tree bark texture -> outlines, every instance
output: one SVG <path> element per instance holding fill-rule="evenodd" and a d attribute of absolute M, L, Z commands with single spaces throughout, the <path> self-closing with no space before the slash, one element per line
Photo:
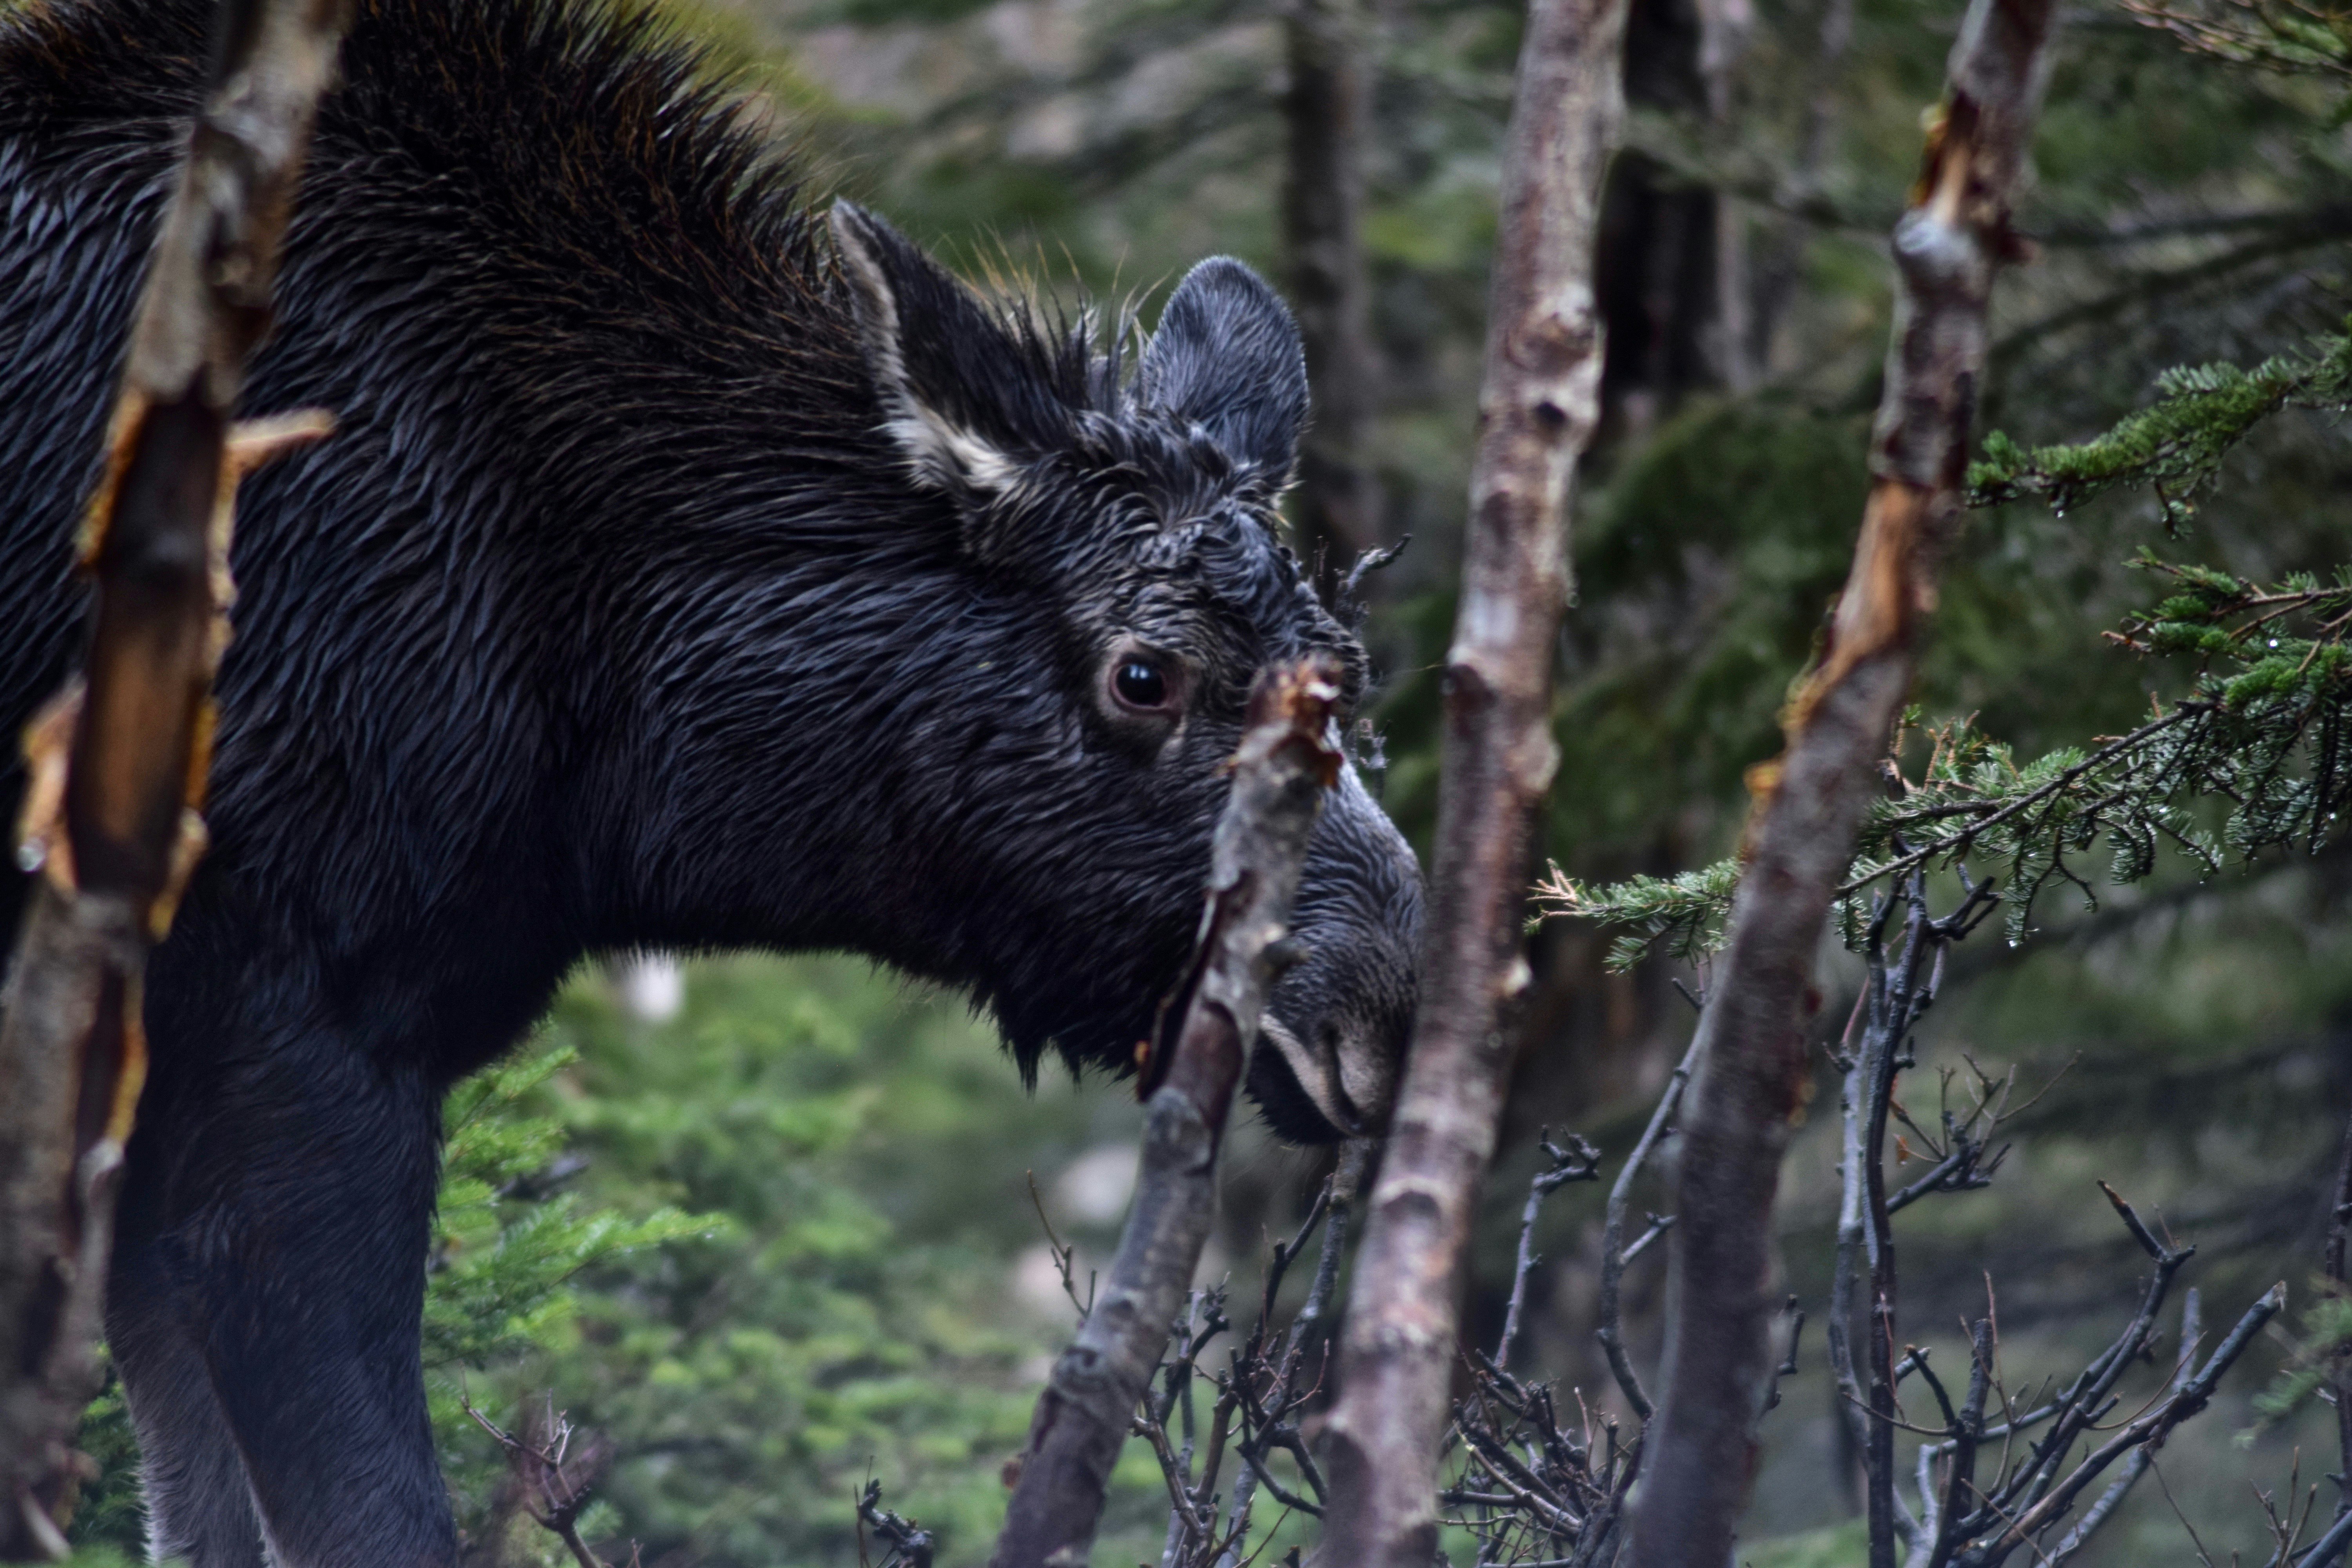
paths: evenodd
<path fill-rule="evenodd" d="M 86 668 L 33 727 L 22 860 L 41 870 L 0 1010 L 0 1559 L 61 1557 L 77 1479 L 70 1438 L 95 1384 L 94 1359 L 116 1183 L 146 1064 L 140 997 L 145 952 L 168 928 L 173 903 L 203 842 L 200 806 L 210 745 L 209 680 L 226 637 L 227 534 L 236 481 L 255 462 L 326 430 L 315 416 L 247 427 L 231 424 L 248 355 L 266 332 L 278 247 L 320 96 L 331 77 L 343 23 L 341 0 L 231 0 L 220 17 L 222 48 L 139 302 L 103 478 L 86 525 L 82 561 L 97 587 Z"/>
<path fill-rule="evenodd" d="M 1495 1146 L 1517 1002 L 1530 980 L 1521 935 L 1533 822 L 1558 761 L 1549 722 L 1554 645 L 1568 591 L 1566 511 L 1574 466 L 1598 423 L 1602 334 L 1591 281 L 1602 177 L 1621 120 L 1624 0 L 1533 0 L 1522 49 L 1507 142 L 1461 598 L 1446 672 L 1441 796 L 1421 1002 L 1402 1092 L 1369 1215 L 1341 1346 L 1339 1400 L 1325 1427 L 1326 1467 L 1334 1490 L 1319 1561 L 1332 1568 L 1426 1568 L 1436 1550 L 1435 1468 L 1456 1345 L 1459 1278 L 1476 1189 Z"/>
<path fill-rule="evenodd" d="M 1835 889 L 1845 875 L 1895 720 L 1907 692 L 1921 620 L 1933 605 L 1936 552 L 1955 519 L 1986 341 L 1986 310 L 1994 271 L 2017 248 L 2008 225 L 2010 194 L 2028 150 L 2046 70 L 2054 0 L 1973 0 L 1948 67 L 1947 95 L 1927 142 L 1920 180 L 1893 237 L 1899 300 L 1871 458 L 1874 479 L 1853 566 L 1820 661 L 1790 709 L 1784 755 L 1757 770 L 1742 880 L 1700 1028 L 1702 1064 L 1685 1131 L 1673 1258 L 1679 1291 L 1668 1335 L 1668 1373 L 1633 1542 L 1639 1568 L 1678 1568 L 1727 1562 L 1750 1475 L 1755 1398 L 1766 1377 L 1770 1218 L 1781 1156 L 1808 1084 L 1806 1026 L 1819 1002 L 1811 970 Z"/>
<path fill-rule="evenodd" d="M 1190 1287 L 1214 1215 L 1216 1161 L 1222 1132 L 1268 994 L 1285 962 L 1284 940 L 1310 835 L 1340 760 L 1329 742 L 1340 671 L 1329 661 L 1311 660 L 1262 678 L 1235 762 L 1233 791 L 1214 837 L 1210 889 L 1192 969 L 1164 1006 L 1160 1026 L 1139 1065 L 1148 1110 L 1136 1198 L 1108 1274 L 1077 1336 L 1058 1359 L 1040 1399 L 992 1568 L 1060 1568 L 1087 1562 L 1111 1469 Z"/>
<path fill-rule="evenodd" d="M 1293 0 L 1284 20 L 1289 84 L 1286 99 L 1286 153 L 1283 220 L 1293 302 L 1298 318 L 1316 415 L 1303 444 L 1296 506 L 1303 552 L 1326 591 L 1343 576 L 1353 558 L 1382 543 L 1381 491 L 1367 447 L 1377 402 L 1378 365 L 1370 327 L 1370 289 L 1360 231 L 1366 140 L 1370 121 L 1370 18 L 1362 0 Z"/>
<path fill-rule="evenodd" d="M 2352 1123 L 2347 1123 L 2340 1146 L 2337 1171 L 2332 1189 L 2330 1212 L 2323 1258 L 2323 1276 L 2340 1292 L 2345 1287 L 2352 1258 Z M 2352 1517 L 2352 1397 L 2347 1395 L 2338 1370 L 2334 1406 L 2339 1442 L 2338 1497 L 2335 1517 L 2337 1524 Z M 2335 1568 L 2343 1560 L 2341 1552 L 2326 1558 L 2315 1553 L 2306 1560 L 2307 1568 Z"/>

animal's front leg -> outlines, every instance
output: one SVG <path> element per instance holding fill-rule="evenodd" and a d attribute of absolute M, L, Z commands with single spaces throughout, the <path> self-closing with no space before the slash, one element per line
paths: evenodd
<path fill-rule="evenodd" d="M 271 1558 L 283 1568 L 441 1568 L 455 1562 L 454 1533 L 432 1445 L 420 1360 L 422 1296 L 436 1167 L 435 1097 L 417 1073 L 384 1068 L 356 1052 L 322 1047 L 281 1052 L 236 1070 L 204 1109 L 183 1106 L 172 1233 L 214 1391 L 243 1456 Z"/>
<path fill-rule="evenodd" d="M 152 1237 L 122 1236 L 108 1289 L 107 1336 L 124 1388 L 142 1460 L 142 1483 L 151 1558 L 159 1563 L 183 1560 L 191 1568 L 263 1568 L 262 1540 L 245 1471 L 200 1352 L 188 1331 L 184 1303 L 159 1267 Z M 135 1215 L 135 1205 L 125 1202 L 126 1219 Z"/>

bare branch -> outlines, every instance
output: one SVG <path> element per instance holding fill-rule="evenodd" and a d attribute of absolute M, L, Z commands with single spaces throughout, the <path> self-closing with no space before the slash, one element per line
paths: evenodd
<path fill-rule="evenodd" d="M 2253 1338 L 2284 1306 L 2284 1286 L 2276 1285 L 2251 1307 L 2198 1373 L 2150 1411 L 2129 1423 L 2105 1444 L 2087 1456 L 2065 1479 L 2052 1487 L 2041 1500 L 1989 1539 L 1976 1542 L 1957 1560 L 1966 1568 L 1993 1568 L 2019 1545 L 2062 1517 L 2076 1495 L 2119 1457 L 2139 1448 L 2158 1446 L 2172 1428 L 2204 1407 L 2222 1374 L 2232 1365 Z"/>
<path fill-rule="evenodd" d="M 1674 1070 L 1643 1134 L 1612 1187 L 1605 1211 L 1595 1335 L 1604 1349 L 1614 1379 L 1639 1419 L 1648 1422 L 1654 1410 L 1623 1344 L 1622 1331 L 1622 1281 L 1624 1268 L 1637 1253 L 1669 1226 L 1670 1221 L 1654 1218 L 1650 1229 L 1630 1247 L 1622 1244 L 1625 1217 L 1633 1184 L 1662 1142 L 1679 1109 L 1696 1063 L 1698 1047 L 1696 1040 Z"/>
<path fill-rule="evenodd" d="M 1376 1190 L 1341 1348 L 1339 1398 L 1323 1429 L 1335 1492 L 1322 1554 L 1350 1568 L 1425 1568 L 1435 1553 L 1434 1467 L 1458 1326 L 1457 1280 L 1475 1191 L 1495 1147 L 1517 1007 L 1529 983 L 1522 936 L 1531 826 L 1559 756 L 1549 731 L 1554 644 L 1567 591 L 1566 510 L 1575 465 L 1598 423 L 1601 342 L 1591 278 L 1602 175 L 1621 121 L 1624 0 L 1530 0 L 1506 149 L 1476 449 L 1473 461 L 1461 604 L 1447 659 L 1443 772 L 1422 995 L 1402 1098 Z"/>
<path fill-rule="evenodd" d="M 2144 1446 L 2131 1453 L 2116 1480 L 2111 1483 L 2096 1502 L 2047 1555 L 2048 1562 L 2056 1568 L 2080 1551 L 2113 1513 L 2152 1462 L 2153 1448 Z M 2195 1366 L 2195 1351 L 2200 1331 L 2201 1312 L 2200 1292 L 2193 1288 L 2185 1294 L 2175 1375 L 2171 1387 L 2176 1394 L 2187 1386 Z"/>
<path fill-rule="evenodd" d="M 1759 1419 L 1778 1407 L 1780 1402 L 1780 1384 L 1783 1378 L 1797 1375 L 1800 1370 L 1798 1359 L 1802 1332 L 1808 1317 L 1799 1305 L 1799 1299 L 1792 1295 L 1788 1300 L 1784 1310 L 1790 1320 L 1788 1346 L 1784 1358 L 1773 1368 L 1758 1411 Z"/>
<path fill-rule="evenodd" d="M 1791 707 L 1784 756 L 1757 774 L 1758 803 L 1748 831 L 1748 859 L 1698 1033 L 1704 1065 L 1686 1126 L 1673 1252 L 1680 1288 L 1669 1329 L 1672 1383 L 1664 1394 L 1634 1534 L 1634 1562 L 1647 1568 L 1725 1562 L 1750 1464 L 1752 1396 L 1765 1375 L 1769 1217 L 1782 1156 L 1806 1079 L 1808 997 L 1818 942 L 1878 781 L 1880 761 L 1908 687 L 1922 614 L 1933 596 L 1935 555 L 1957 512 L 1974 395 L 1986 354 L 1986 310 L 1995 268 L 2011 248 L 2007 204 L 2037 115 L 2054 7 L 2051 0 L 1973 0 L 1950 61 L 1945 103 L 1928 140 L 1920 183 L 1894 237 L 1901 300 L 1872 454 L 1874 481 L 1853 566 L 1819 664 Z M 1882 1521 L 1873 1519 L 1873 1563 L 1881 1562 Z"/>
<path fill-rule="evenodd" d="M 1163 1006 L 1160 1028 L 1139 1066 L 1149 1109 L 1135 1204 L 1091 1310 L 1041 1394 L 1004 1527 L 991 1562 L 998 1568 L 1082 1561 L 1097 1525 L 1108 1476 L 1192 1277 L 1212 1220 L 1221 1134 L 1275 976 L 1308 838 L 1339 759 L 1327 743 L 1339 673 L 1328 660 L 1313 659 L 1260 679 L 1235 765 L 1232 794 L 1218 827 L 1198 947 L 1189 974 Z"/>
<path fill-rule="evenodd" d="M 1270 1406 L 1287 1415 L 1305 1397 L 1297 1392 L 1297 1381 L 1307 1344 L 1335 1295 L 1349 1214 L 1360 1191 L 1374 1150 L 1370 1140 L 1357 1140 L 1344 1147 L 1337 1171 L 1323 1191 L 1328 1216 L 1316 1272 L 1307 1298 L 1287 1331 L 1282 1356 L 1270 1382 Z M 1231 1544 L 1217 1558 L 1217 1568 L 1240 1568 L 1234 1550 L 1247 1531 L 1255 1493 L 1263 1479 L 1268 1480 L 1270 1494 L 1291 1509 L 1318 1516 L 1319 1510 L 1272 1485 L 1261 1468 L 1275 1434 L 1245 1432 L 1239 1454 L 1241 1468 L 1228 1511 L 1224 1535 Z M 1261 1358 L 1273 1305 L 1275 1279 L 1270 1279 L 1265 1310 L 1244 1360 Z M 1255 1422 L 1260 1407 L 1245 1396 L 1239 1403 L 1246 1428 Z M 1303 1224 L 1299 1234 L 1286 1250 L 1290 1258 L 1302 1248 L 1311 1227 Z M 1250 1368 L 1241 1365 L 1233 1376 L 1245 1378 Z"/>
<path fill-rule="evenodd" d="M 509 1467 L 509 1485 L 530 1517 L 561 1539 L 582 1568 L 607 1568 L 587 1546 L 577 1531 L 577 1521 L 614 1455 L 612 1445 L 599 1434 L 590 1434 L 574 1455 L 571 1449 L 575 1429 L 553 1406 L 551 1391 L 535 1406 L 526 1405 L 525 1430 L 520 1437 L 499 1427 L 468 1402 L 460 1401 L 466 1413 L 500 1445 Z M 870 1489 L 878 1497 L 878 1484 Z"/>
<path fill-rule="evenodd" d="M 1493 1360 L 1497 1370 L 1507 1368 L 1510 1351 L 1518 1332 L 1528 1281 L 1538 1258 L 1533 1247 L 1534 1232 L 1545 1197 L 1567 1183 L 1598 1179 L 1600 1151 L 1579 1135 L 1570 1133 L 1570 1148 L 1563 1150 L 1549 1142 L 1548 1127 L 1540 1136 L 1540 1147 L 1548 1163 L 1532 1178 L 1523 1209 L 1512 1288 L 1508 1299 L 1505 1323 Z"/>
<path fill-rule="evenodd" d="M 90 510 L 82 564 L 97 586 L 86 669 L 35 726 L 26 860 L 41 870 L 0 1012 L 0 1559 L 62 1557 L 75 1481 L 69 1439 L 96 1384 L 93 1355 L 121 1154 L 146 1072 L 141 1001 L 145 950 L 167 930 L 179 892 L 202 849 L 211 676 L 225 641 L 228 532 L 236 479 L 247 467 L 323 432 L 322 417 L 242 433 L 231 424 L 248 355 L 267 331 L 280 238 L 345 19 L 337 0 L 227 0 L 223 39 L 141 295 L 100 486 Z"/>
<path fill-rule="evenodd" d="M 857 1502 L 857 1518 L 862 1527 L 871 1527 L 891 1548 L 891 1555 L 880 1568 L 931 1568 L 935 1545 L 931 1535 L 917 1527 L 915 1522 L 881 1506 L 882 1489 L 880 1480 L 869 1479 Z M 861 1563 L 864 1559 L 861 1530 Z"/>

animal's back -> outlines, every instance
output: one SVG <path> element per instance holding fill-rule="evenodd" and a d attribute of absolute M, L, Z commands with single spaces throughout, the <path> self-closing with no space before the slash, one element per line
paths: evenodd
<path fill-rule="evenodd" d="M 795 190 L 649 18 L 561 0 L 361 0 L 289 233 L 274 337 L 256 363 L 247 412 L 323 405 L 341 426 L 326 447 L 247 481 L 238 505 L 236 638 L 221 678 L 225 721 L 213 815 L 224 858 L 324 818 L 319 789 L 358 791 L 335 815 L 383 837 L 364 863 L 426 903 L 463 855 L 436 801 L 467 797 L 482 829 L 529 769 L 516 752 L 545 743 L 540 716 L 512 700 L 583 667 L 553 611 L 586 569 L 616 572 L 659 537 L 742 512 L 751 485 L 774 511 L 805 516 L 857 490 L 875 416 L 852 332 L 825 296 L 825 263 Z M 14 735 L 74 662 L 84 601 L 70 567 L 73 535 L 92 482 L 144 258 L 168 195 L 208 46 L 204 0 L 97 0 L 34 5 L 0 23 L 0 731 Z M 12 746 L 0 768 L 0 807 L 12 820 L 21 783 Z M 329 847 L 273 842 L 278 874 Z M 0 870 L 0 929 L 12 929 L 20 886 Z M 773 457 L 729 482 L 752 451 Z"/>

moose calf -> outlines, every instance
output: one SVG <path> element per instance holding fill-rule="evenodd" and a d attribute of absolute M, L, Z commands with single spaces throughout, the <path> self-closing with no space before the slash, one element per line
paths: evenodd
<path fill-rule="evenodd" d="M 1050 1047 L 1072 1063 L 1120 1068 L 1188 951 L 1245 692 L 1260 666 L 1322 649 L 1361 680 L 1361 649 L 1315 598 L 1276 529 L 1307 397 L 1295 324 L 1257 276 L 1223 258 L 1190 273 L 1132 365 L 1088 328 L 983 301 L 882 222 L 845 204 L 816 216 L 686 51 L 642 16 L 584 0 L 361 0 L 288 235 L 277 333 L 254 367 L 247 413 L 327 407 L 340 432 L 247 481 L 238 501 L 236 637 L 222 667 L 207 855 L 150 971 L 152 1068 L 122 1197 L 108 1327 L 142 1447 L 154 1553 L 208 1568 L 450 1564 L 454 1538 L 427 1430 L 418 1331 L 443 1091 L 516 1041 L 583 954 L 642 946 L 852 949 L 974 996 L 1030 1074 Z M 202 0 L 48 0 L 0 19 L 0 718 L 12 735 L 75 666 L 88 601 L 69 567 L 137 289 L 209 53 Z M 1310 955 L 1277 990 L 1249 1088 L 1280 1132 L 1314 1140 L 1383 1120 L 1411 1003 L 1421 894 L 1409 849 L 1352 776 L 1317 830 L 1296 925 Z M 13 930 L 25 884 L 0 870 L 0 930 Z M 22 773 L 3 771 L 0 810 L 14 815 Z"/>

